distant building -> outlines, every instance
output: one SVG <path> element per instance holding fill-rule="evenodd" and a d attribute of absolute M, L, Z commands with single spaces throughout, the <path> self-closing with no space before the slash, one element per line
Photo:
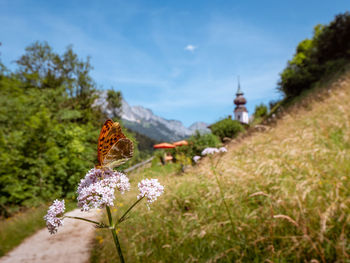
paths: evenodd
<path fill-rule="evenodd" d="M 234 99 L 234 103 L 236 106 L 234 110 L 234 116 L 235 120 L 237 120 L 242 123 L 247 124 L 249 123 L 249 117 L 248 112 L 245 106 L 244 106 L 247 102 L 245 98 L 243 96 L 243 91 L 242 93 L 240 86 L 240 82 L 238 78 L 238 87 L 235 100 Z"/>

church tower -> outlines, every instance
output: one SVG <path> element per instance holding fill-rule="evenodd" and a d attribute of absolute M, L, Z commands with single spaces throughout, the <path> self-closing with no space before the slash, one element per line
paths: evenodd
<path fill-rule="evenodd" d="M 237 120 L 242 123 L 248 124 L 249 123 L 249 119 L 248 112 L 245 106 L 243 105 L 245 105 L 247 101 L 246 100 L 243 96 L 243 92 L 241 91 L 239 77 L 238 80 L 238 89 L 236 95 L 236 99 L 235 97 L 234 103 L 236 106 L 234 110 L 234 114 L 235 120 Z"/>

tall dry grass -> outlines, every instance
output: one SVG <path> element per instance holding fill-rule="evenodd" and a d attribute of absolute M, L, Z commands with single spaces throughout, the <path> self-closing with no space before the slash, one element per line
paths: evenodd
<path fill-rule="evenodd" d="M 350 262 L 350 102 L 350 73 L 347 73 L 317 93 L 312 93 L 292 108 L 272 127 L 267 130 L 233 142 L 228 146 L 229 152 L 220 157 L 217 171 L 224 190 L 225 199 L 232 214 L 234 226 L 233 231 L 208 160 L 204 159 L 199 165 L 180 177 L 174 173 L 171 166 L 164 168 L 150 168 L 132 175 L 133 180 L 148 177 L 157 177 L 166 187 L 166 194 L 148 210 L 144 206 L 139 208 L 124 225 L 120 225 L 123 249 L 129 262 L 324 262 Z M 112 243 L 102 237 L 103 242 L 96 243 L 93 262 L 113 262 Z M 131 202 L 128 196 L 121 202 Z"/>

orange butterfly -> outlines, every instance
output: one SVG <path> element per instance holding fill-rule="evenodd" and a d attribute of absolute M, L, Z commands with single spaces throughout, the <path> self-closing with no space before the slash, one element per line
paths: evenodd
<path fill-rule="evenodd" d="M 112 169 L 124 163 L 128 160 L 133 156 L 133 145 L 132 141 L 127 138 L 122 132 L 121 127 L 118 122 L 114 122 L 109 118 L 104 124 L 101 130 L 98 141 L 98 164 L 95 168 L 107 168 Z"/>

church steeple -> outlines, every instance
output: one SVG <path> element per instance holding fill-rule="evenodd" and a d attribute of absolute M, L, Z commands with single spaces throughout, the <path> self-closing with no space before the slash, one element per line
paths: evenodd
<path fill-rule="evenodd" d="M 234 110 L 234 115 L 236 120 L 241 121 L 239 122 L 244 123 L 248 124 L 249 120 L 248 112 L 245 106 L 243 105 L 245 105 L 247 101 L 246 100 L 243 96 L 244 94 L 241 89 L 239 75 L 238 78 L 238 88 L 236 93 L 236 97 L 234 101 L 234 103 L 236 106 Z"/>
<path fill-rule="evenodd" d="M 240 79 L 238 75 L 237 79 L 238 77 L 238 87 L 236 95 L 239 96 L 239 95 L 243 95 L 243 91 L 242 93 L 240 85 Z"/>

